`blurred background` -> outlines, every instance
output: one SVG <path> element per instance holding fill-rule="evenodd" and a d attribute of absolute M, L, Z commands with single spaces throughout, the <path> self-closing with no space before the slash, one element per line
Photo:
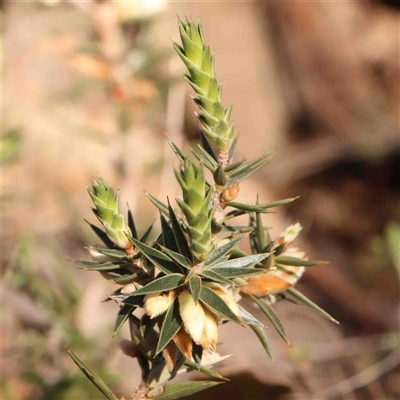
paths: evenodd
<path fill-rule="evenodd" d="M 2 399 L 82 400 L 103 398 L 66 355 L 69 347 L 120 396 L 130 397 L 141 378 L 136 364 L 118 349 L 118 341 L 129 336 L 125 330 L 116 338 L 111 338 L 118 305 L 101 302 L 115 287 L 95 273 L 82 272 L 66 260 L 88 258 L 84 247 L 97 241 L 83 218 L 95 223 L 85 186 L 100 172 L 109 184 L 120 189 L 123 206 L 128 201 L 142 231 L 158 216 L 143 192 L 147 191 L 162 199 L 178 193 L 171 167 L 177 163 L 166 142 L 165 134 L 183 148 L 194 144 L 199 134 L 189 90 L 180 77 L 184 67 L 172 50 L 172 40 L 178 41 L 177 16 L 201 20 L 207 40 L 216 54 L 216 71 L 224 88 L 223 104 L 234 104 L 233 118 L 240 137 L 237 156 L 251 158 L 271 149 L 275 155 L 272 162 L 251 181 L 241 186 L 240 200 L 253 202 L 258 191 L 263 202 L 299 195 L 300 199 L 265 218 L 275 237 L 288 224 L 300 221 L 304 228 L 298 244 L 313 259 L 330 260 L 330 265 L 308 269 L 298 288 L 342 323 L 339 327 L 303 307 L 284 302 L 275 306 L 295 347 L 289 348 L 270 328 L 268 332 L 276 362 L 269 361 L 253 333 L 231 324 L 222 327 L 218 353 L 234 355 L 215 368 L 232 381 L 211 389 L 197 399 L 295 399 L 392 400 L 400 398 L 399 307 L 400 243 L 399 40 L 399 4 L 392 0 L 337 2 L 163 2 L 159 0 L 110 2 L 46 0 L 25 2 L 5 0 L 1 3 L 2 23 L 2 254 Z"/>

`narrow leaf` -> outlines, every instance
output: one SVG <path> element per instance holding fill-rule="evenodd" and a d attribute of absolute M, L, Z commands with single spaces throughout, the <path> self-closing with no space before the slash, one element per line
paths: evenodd
<path fill-rule="evenodd" d="M 217 273 L 223 277 L 230 279 L 241 277 L 251 276 L 256 275 L 261 273 L 265 273 L 265 269 L 255 268 L 214 268 L 210 271 Z"/>
<path fill-rule="evenodd" d="M 135 225 L 133 215 L 129 207 L 128 210 L 128 225 L 131 231 L 133 237 L 136 239 L 138 238 L 137 230 Z"/>
<path fill-rule="evenodd" d="M 238 304 L 238 307 L 240 311 L 242 319 L 247 325 L 257 326 L 260 327 L 264 327 L 264 325 L 259 321 L 245 309 Z"/>
<path fill-rule="evenodd" d="M 178 272 L 182 272 L 180 267 L 168 256 L 160 251 L 137 240 L 132 238 L 131 239 L 137 248 L 141 251 L 143 255 L 159 268 L 163 272 L 167 275 Z"/>
<path fill-rule="evenodd" d="M 286 256 L 282 255 L 275 258 L 274 261 L 276 264 L 280 264 L 290 266 L 303 266 L 305 267 L 319 265 L 323 264 L 327 264 L 327 262 L 312 260 L 306 260 L 299 258 L 288 256 Z"/>
<path fill-rule="evenodd" d="M 136 306 L 127 305 L 123 305 L 120 309 L 117 315 L 117 317 L 114 328 L 114 335 L 113 333 L 114 337 L 122 327 L 124 324 L 128 319 L 131 313 L 135 310 Z"/>
<path fill-rule="evenodd" d="M 196 275 L 194 275 L 189 281 L 189 286 L 192 296 L 193 297 L 196 304 L 197 304 L 200 294 L 202 286 L 202 281 L 200 277 Z"/>
<path fill-rule="evenodd" d="M 87 367 L 86 367 L 80 359 L 70 350 L 68 350 L 68 352 L 70 356 L 75 363 L 88 378 L 99 390 L 108 400 L 118 400 L 118 399 L 114 394 L 101 379 L 100 377 L 99 377 Z"/>
<path fill-rule="evenodd" d="M 192 265 L 191 264 L 189 260 L 184 256 L 177 252 L 171 250 L 163 246 L 160 246 L 163 251 L 172 259 L 180 265 L 187 269 L 190 269 Z"/>
<path fill-rule="evenodd" d="M 166 313 L 165 317 L 163 321 L 162 325 L 155 355 L 159 354 L 168 344 L 178 332 L 182 325 L 182 320 L 179 313 L 179 305 L 177 299 L 175 300 Z"/>
<path fill-rule="evenodd" d="M 91 228 L 94 232 L 107 247 L 111 249 L 114 249 L 115 247 L 114 243 L 108 238 L 108 236 L 105 231 L 104 231 L 86 220 L 85 219 L 86 224 L 87 222 Z"/>
<path fill-rule="evenodd" d="M 140 237 L 140 242 L 145 243 L 150 235 L 151 232 L 154 224 L 154 220 L 153 222 L 148 228 L 141 238 Z"/>
<path fill-rule="evenodd" d="M 293 288 L 290 288 L 286 291 L 289 293 L 293 296 L 298 300 L 328 319 L 338 324 L 340 323 L 335 319 L 328 313 L 313 302 L 309 299 L 303 294 L 297 290 Z"/>
<path fill-rule="evenodd" d="M 240 320 L 238 318 L 229 307 L 222 299 L 219 295 L 218 295 L 211 289 L 207 287 L 203 286 L 200 295 L 200 301 L 205 305 L 213 312 L 223 317 L 233 321 L 240 324 Z"/>
<path fill-rule="evenodd" d="M 170 274 L 154 280 L 143 287 L 132 293 L 128 296 L 135 296 L 149 294 L 154 293 L 158 293 L 174 289 L 182 285 L 184 281 L 184 276 L 181 274 Z"/>
<path fill-rule="evenodd" d="M 212 281 L 225 284 L 231 285 L 233 283 L 228 279 L 219 274 L 212 269 L 208 269 L 201 271 L 200 275 L 201 274 L 204 277 L 209 279 Z"/>
<path fill-rule="evenodd" d="M 231 241 L 226 244 L 219 247 L 205 260 L 203 264 L 203 268 L 207 266 L 212 266 L 210 265 L 214 264 L 224 256 L 227 254 L 247 236 L 244 236 L 237 239 Z"/>
<path fill-rule="evenodd" d="M 168 207 L 170 218 L 171 225 L 177 245 L 180 253 L 190 260 L 192 263 L 193 261 L 193 256 L 190 250 L 189 245 L 176 215 L 169 203 Z"/>
<path fill-rule="evenodd" d="M 275 312 L 273 311 L 271 307 L 262 300 L 254 296 L 250 296 L 253 300 L 260 308 L 268 318 L 284 341 L 291 346 L 291 344 L 287 337 L 283 326 Z"/>
<path fill-rule="evenodd" d="M 166 219 L 162 213 L 160 213 L 161 226 L 163 239 L 164 246 L 173 251 L 178 252 L 178 247 L 172 230 L 169 223 Z"/>
<path fill-rule="evenodd" d="M 299 197 L 294 197 L 296 198 L 290 198 L 277 201 L 269 203 L 267 203 L 256 205 L 249 205 L 241 203 L 235 202 L 230 202 L 224 203 L 228 206 L 247 212 L 258 212 L 263 213 L 267 212 L 268 209 L 271 208 L 287 204 L 297 199 Z"/>
<path fill-rule="evenodd" d="M 164 214 L 168 217 L 169 217 L 169 215 L 168 206 L 156 198 L 152 195 L 148 193 L 146 193 L 147 196 L 152 203 Z"/>
<path fill-rule="evenodd" d="M 218 162 L 216 157 L 204 133 L 205 132 L 200 131 L 200 133 L 201 147 L 213 158 L 215 162 Z"/>
<path fill-rule="evenodd" d="M 155 397 L 150 397 L 149 400 L 173 400 L 183 398 L 212 387 L 222 383 L 223 382 L 201 381 L 193 381 L 191 382 L 187 382 L 169 383 L 164 386 L 164 390 L 162 395 Z"/>
<path fill-rule="evenodd" d="M 270 256 L 271 253 L 265 253 L 261 254 L 251 255 L 249 256 L 231 259 L 227 261 L 212 265 L 212 269 L 219 268 L 219 269 L 224 268 L 247 268 L 252 266 L 260 262 L 269 256 Z"/>
<path fill-rule="evenodd" d="M 268 339 L 265 332 L 264 328 L 259 326 L 251 325 L 250 326 L 250 327 L 254 332 L 257 336 L 265 350 L 268 356 L 273 360 L 274 360 L 274 358 L 271 351 Z"/>
<path fill-rule="evenodd" d="M 229 381 L 229 379 L 224 377 L 220 374 L 216 372 L 209 368 L 199 365 L 194 362 L 185 361 L 185 366 L 186 366 L 193 370 L 196 370 L 205 374 L 213 378 L 214 378 L 225 381 Z"/>
<path fill-rule="evenodd" d="M 180 149 L 170 140 L 168 138 L 168 142 L 173 151 L 178 158 L 183 165 L 185 157 L 184 156 Z"/>
<path fill-rule="evenodd" d="M 135 274 L 124 275 L 117 278 L 113 280 L 116 283 L 123 284 L 131 282 L 136 278 L 137 278 L 138 274 L 137 273 L 133 273 Z"/>

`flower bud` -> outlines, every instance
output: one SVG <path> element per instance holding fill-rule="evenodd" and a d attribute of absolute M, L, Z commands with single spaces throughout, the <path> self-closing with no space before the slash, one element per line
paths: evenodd
<path fill-rule="evenodd" d="M 200 344 L 202 339 L 205 323 L 205 313 L 203 308 L 201 304 L 199 303 L 196 304 L 191 294 L 188 290 L 184 290 L 178 297 L 179 303 L 179 307 L 180 315 L 182 319 L 185 331 L 187 332 L 196 344 Z"/>
<path fill-rule="evenodd" d="M 156 294 L 149 294 L 145 296 L 144 303 L 144 307 L 147 314 L 152 319 L 166 312 L 174 301 L 176 294 L 174 291 L 170 291 L 166 293 Z"/>
<path fill-rule="evenodd" d="M 216 348 L 218 337 L 218 324 L 216 316 L 211 312 L 205 308 L 205 321 L 204 332 L 202 337 L 201 346 L 206 350 L 210 352 L 215 350 Z"/>
<path fill-rule="evenodd" d="M 176 345 L 188 361 L 192 361 L 192 351 L 193 343 L 192 339 L 186 332 L 184 328 L 181 328 L 178 332 L 174 337 L 173 339 Z"/>

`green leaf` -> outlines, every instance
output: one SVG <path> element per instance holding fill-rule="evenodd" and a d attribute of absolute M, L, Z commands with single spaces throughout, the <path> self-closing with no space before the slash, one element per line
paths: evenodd
<path fill-rule="evenodd" d="M 236 182 L 240 182 L 248 178 L 259 170 L 266 165 L 269 161 L 268 159 L 261 161 L 253 165 L 252 165 L 251 161 L 250 163 L 244 163 L 241 165 L 240 172 L 236 171 L 235 171 L 231 174 L 229 179 L 228 181 L 228 185 L 234 184 Z"/>
<path fill-rule="evenodd" d="M 190 370 L 195 370 L 203 373 L 211 377 L 224 381 L 229 381 L 229 379 L 224 377 L 220 374 L 209 368 L 199 365 L 194 362 L 185 361 L 184 365 L 188 367 L 189 367 Z"/>
<path fill-rule="evenodd" d="M 169 383 L 164 386 L 164 390 L 162 395 L 155 397 L 150 397 L 149 400 L 173 400 L 183 398 L 212 387 L 222 383 L 223 382 L 201 381 L 194 381 L 192 382 L 187 382 Z"/>
<path fill-rule="evenodd" d="M 178 247 L 172 230 L 169 223 L 166 219 L 162 213 L 160 213 L 161 226 L 163 239 L 164 246 L 169 249 L 173 251 L 178 252 Z"/>
<path fill-rule="evenodd" d="M 214 268 L 210 271 L 217 273 L 223 277 L 230 279 L 241 277 L 251 276 L 256 274 L 265 273 L 265 269 L 255 268 Z"/>
<path fill-rule="evenodd" d="M 106 255 L 114 258 L 130 260 L 132 259 L 127 255 L 126 251 L 118 249 L 113 249 L 95 248 L 91 248 L 94 250 L 104 255 Z"/>
<path fill-rule="evenodd" d="M 168 217 L 169 217 L 169 215 L 168 206 L 164 203 L 159 200 L 152 195 L 148 193 L 146 193 L 147 196 L 152 203 L 164 214 Z"/>
<path fill-rule="evenodd" d="M 138 274 L 137 273 L 133 273 L 135 274 L 124 275 L 117 278 L 113 280 L 116 283 L 123 284 L 132 282 L 133 280 L 137 278 Z"/>
<path fill-rule="evenodd" d="M 168 256 L 160 251 L 139 241 L 135 239 L 131 238 L 132 241 L 137 248 L 141 251 L 143 255 L 159 268 L 161 271 L 167 275 L 173 273 L 182 272 L 181 268 Z"/>
<path fill-rule="evenodd" d="M 204 277 L 216 282 L 220 283 L 227 284 L 231 285 L 232 283 L 230 280 L 224 277 L 216 272 L 215 273 L 213 269 L 207 269 L 200 272 L 200 274 Z"/>
<path fill-rule="evenodd" d="M 241 323 L 237 316 L 235 315 L 229 307 L 223 300 L 220 296 L 216 294 L 213 290 L 207 287 L 203 286 L 200 295 L 200 301 L 206 306 L 213 312 L 223 317 L 239 324 Z"/>
<path fill-rule="evenodd" d="M 111 295 L 107 298 L 132 306 L 139 307 L 143 307 L 144 305 L 144 295 L 140 296 L 132 297 L 134 296 L 117 293 Z"/>
<path fill-rule="evenodd" d="M 133 237 L 136 239 L 138 238 L 137 230 L 135 225 L 133 215 L 128 205 L 128 225 L 131 231 Z"/>
<path fill-rule="evenodd" d="M 192 265 L 188 259 L 184 256 L 163 246 L 160 246 L 163 251 L 172 259 L 180 265 L 187 269 L 190 269 Z"/>
<path fill-rule="evenodd" d="M 238 304 L 238 307 L 240 311 L 242 319 L 247 325 L 257 326 L 260 327 L 264 327 L 264 325 L 259 321 L 245 309 Z"/>
<path fill-rule="evenodd" d="M 173 151 L 178 158 L 181 163 L 183 164 L 185 159 L 184 155 L 181 151 L 172 141 L 168 139 L 168 142 Z"/>
<path fill-rule="evenodd" d="M 174 289 L 182 285 L 184 281 L 184 276 L 181 274 L 170 274 L 154 280 L 143 287 L 132 293 L 128 296 L 134 296 L 141 295 L 145 294 L 158 293 Z"/>
<path fill-rule="evenodd" d="M 118 400 L 118 399 L 114 394 L 101 379 L 100 377 L 99 377 L 87 367 L 86 367 L 80 359 L 70 350 L 68 350 L 68 352 L 70 356 L 75 363 L 88 378 L 99 390 L 108 400 Z"/>
<path fill-rule="evenodd" d="M 291 344 L 287 337 L 283 326 L 275 312 L 274 312 L 270 306 L 261 299 L 258 298 L 254 296 L 250 296 L 253 300 L 260 308 L 263 312 L 268 318 L 284 341 L 291 346 Z"/>
<path fill-rule="evenodd" d="M 225 268 L 247 268 L 252 266 L 260 262 L 269 256 L 270 256 L 271 253 L 263 253 L 265 254 L 260 254 L 252 255 L 244 257 L 236 258 L 216 264 L 213 264 L 211 268 L 213 269 L 218 268 L 218 269 Z"/>
<path fill-rule="evenodd" d="M 268 339 L 265 332 L 264 328 L 259 326 L 251 325 L 250 326 L 250 327 L 254 332 L 257 336 L 265 350 L 268 356 L 273 360 L 274 360 L 274 358 L 271 351 Z"/>
<path fill-rule="evenodd" d="M 213 160 L 217 162 L 217 159 L 207 139 L 205 135 L 201 130 L 200 133 L 201 146 L 213 159 Z"/>
<path fill-rule="evenodd" d="M 205 260 L 203 264 L 203 268 L 207 266 L 209 267 L 214 264 L 224 256 L 227 254 L 247 236 L 244 236 L 237 239 L 231 241 L 226 244 L 219 247 Z"/>
<path fill-rule="evenodd" d="M 338 324 L 340 323 L 335 319 L 328 313 L 313 302 L 309 299 L 303 294 L 297 290 L 293 288 L 290 288 L 286 290 L 289 293 L 298 300 L 307 306 L 311 308 L 323 316 L 332 321 Z"/>
<path fill-rule="evenodd" d="M 282 255 L 275 258 L 274 261 L 276 264 L 280 264 L 290 266 L 299 266 L 297 267 L 303 266 L 305 267 L 319 265 L 323 264 L 327 264 L 327 262 L 322 261 L 310 260 L 306 260 L 299 258 L 288 256 L 286 256 Z"/>
<path fill-rule="evenodd" d="M 180 253 L 187 258 L 192 262 L 194 261 L 193 256 L 190 250 L 189 245 L 176 215 L 169 203 L 168 207 L 170 218 L 171 225 L 177 245 Z"/>
<path fill-rule="evenodd" d="M 140 237 L 140 242 L 145 243 L 150 235 L 151 232 L 154 224 L 154 220 L 153 222 L 148 228 L 141 238 Z"/>
<path fill-rule="evenodd" d="M 72 260 L 73 263 L 79 265 L 83 267 L 82 269 L 88 270 L 99 271 L 108 271 L 122 268 L 123 265 L 115 263 L 109 262 L 104 263 L 100 263 L 96 261 L 75 260 Z"/>
<path fill-rule="evenodd" d="M 122 327 L 124 324 L 128 319 L 130 315 L 135 309 L 137 307 L 125 304 L 120 309 L 117 315 L 117 317 L 114 328 L 114 335 L 113 333 L 114 337 Z"/>
<path fill-rule="evenodd" d="M 233 140 L 229 149 L 229 160 L 232 160 L 234 156 L 236 149 L 238 141 L 238 137 L 235 137 Z"/>
<path fill-rule="evenodd" d="M 179 304 L 176 298 L 172 304 L 167 311 L 163 321 L 162 325 L 155 355 L 159 354 L 168 344 L 178 332 L 182 325 L 182 320 L 179 313 Z"/>
<path fill-rule="evenodd" d="M 290 198 L 277 201 L 269 203 L 267 203 L 256 205 L 249 205 L 241 203 L 235 202 L 226 202 L 225 204 L 228 206 L 247 212 L 258 212 L 263 213 L 267 212 L 268 209 L 271 208 L 287 204 L 297 199 L 299 197 L 294 197 L 296 198 Z"/>
<path fill-rule="evenodd" d="M 200 277 L 196 275 L 194 275 L 189 281 L 189 287 L 193 298 L 196 304 L 197 304 L 200 294 L 202 286 L 202 281 Z"/>
<path fill-rule="evenodd" d="M 104 231 L 86 220 L 84 221 L 88 224 L 94 232 L 107 247 L 111 249 L 115 249 L 115 245 L 114 244 L 108 237 L 108 236 L 105 231 Z"/>
<path fill-rule="evenodd" d="M 200 161 L 201 161 L 213 174 L 218 167 L 218 163 L 214 160 L 214 158 L 208 154 L 206 150 L 204 150 L 199 144 L 198 147 L 198 152 L 192 149 L 192 152 L 195 157 Z"/>

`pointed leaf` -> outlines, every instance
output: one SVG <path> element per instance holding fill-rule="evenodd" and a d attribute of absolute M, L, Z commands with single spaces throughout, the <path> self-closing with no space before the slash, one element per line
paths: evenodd
<path fill-rule="evenodd" d="M 189 287 L 193 298 L 196 304 L 197 304 L 200 294 L 202 286 L 202 281 L 200 277 L 196 275 L 194 275 L 189 281 Z"/>
<path fill-rule="evenodd" d="M 274 261 L 276 264 L 280 264 L 290 266 L 298 266 L 298 267 L 302 266 L 306 267 L 311 266 L 326 264 L 327 262 L 312 260 L 306 260 L 299 258 L 288 256 L 286 256 L 282 255 L 275 258 Z"/>
<path fill-rule="evenodd" d="M 193 370 L 196 370 L 205 374 L 213 378 L 214 378 L 225 381 L 229 381 L 229 379 L 224 377 L 218 373 L 209 368 L 199 365 L 194 362 L 185 361 L 185 366 L 186 366 Z"/>
<path fill-rule="evenodd" d="M 309 299 L 303 294 L 297 290 L 293 288 L 290 288 L 286 291 L 289 293 L 293 296 L 298 300 L 328 319 L 338 324 L 340 323 L 335 319 L 328 313 L 313 302 Z"/>
<path fill-rule="evenodd" d="M 116 293 L 109 296 L 108 299 L 110 299 L 121 302 L 121 303 L 126 304 L 131 306 L 140 307 L 142 308 L 144 305 L 144 295 L 140 296 L 136 296 L 134 297 L 130 295 L 120 294 Z"/>
<path fill-rule="evenodd" d="M 181 268 L 169 257 L 165 254 L 154 248 L 143 243 L 137 240 L 132 238 L 131 240 L 135 245 L 142 253 L 142 254 L 154 264 L 164 273 L 167 275 L 173 273 L 182 272 Z"/>
<path fill-rule="evenodd" d="M 180 149 L 170 140 L 168 138 L 168 142 L 173 151 L 181 163 L 183 164 L 184 162 L 185 157 L 184 156 Z"/>
<path fill-rule="evenodd" d="M 205 135 L 202 131 L 200 131 L 200 135 L 201 145 L 204 150 L 217 162 L 219 162 L 218 161 L 207 139 Z"/>
<path fill-rule="evenodd" d="M 168 206 L 156 198 L 152 195 L 148 193 L 146 193 L 147 196 L 152 203 L 164 214 L 168 217 L 169 217 L 169 215 Z"/>
<path fill-rule="evenodd" d="M 168 344 L 178 332 L 182 325 L 182 320 L 179 313 L 179 305 L 177 299 L 175 300 L 166 313 L 165 317 L 163 321 L 162 325 L 155 355 L 159 354 Z"/>
<path fill-rule="evenodd" d="M 118 399 L 114 394 L 101 379 L 100 377 L 99 377 L 87 367 L 83 364 L 81 360 L 70 350 L 68 350 L 68 352 L 70 356 L 75 363 L 88 378 L 98 389 L 108 400 L 118 400 Z"/>
<path fill-rule="evenodd" d="M 207 287 L 203 286 L 200 295 L 200 301 L 206 306 L 213 312 L 225 318 L 237 323 L 241 323 L 237 316 L 233 312 L 229 307 L 222 299 L 219 295 L 218 295 L 211 289 Z"/>
<path fill-rule="evenodd" d="M 258 212 L 263 213 L 267 212 L 268 209 L 271 208 L 287 204 L 297 199 L 299 197 L 294 197 L 296 198 L 290 198 L 277 201 L 269 203 L 266 203 L 258 205 L 249 205 L 241 203 L 233 202 L 226 202 L 225 204 L 228 206 L 247 212 Z"/>
<path fill-rule="evenodd" d="M 108 236 L 105 231 L 92 224 L 86 220 L 85 219 L 86 224 L 87 222 L 91 228 L 94 232 L 107 247 L 111 249 L 115 249 L 115 245 L 114 244 L 108 237 Z"/>
<path fill-rule="evenodd" d="M 238 304 L 238 307 L 240 311 L 242 319 L 247 325 L 257 326 L 260 327 L 264 327 L 264 325 L 259 321 L 245 309 Z"/>
<path fill-rule="evenodd" d="M 265 269 L 255 268 L 214 268 L 209 271 L 211 271 L 217 273 L 221 276 L 230 279 L 241 277 L 251 276 L 256 275 L 261 273 L 265 273 Z"/>
<path fill-rule="evenodd" d="M 232 283 L 230 280 L 224 277 L 216 272 L 215 273 L 213 269 L 208 269 L 201 271 L 201 273 L 200 274 L 204 277 L 209 279 L 212 281 L 225 284 L 231 285 Z"/>
<path fill-rule="evenodd" d="M 190 269 L 192 265 L 191 264 L 189 260 L 184 256 L 163 246 L 160 246 L 161 248 L 169 257 L 180 265 L 187 269 Z"/>
<path fill-rule="evenodd" d="M 227 254 L 247 236 L 244 236 L 237 239 L 231 241 L 226 244 L 219 247 L 205 260 L 203 264 L 203 268 L 207 266 L 209 267 L 214 264 L 224 256 Z"/>
<path fill-rule="evenodd" d="M 222 383 L 223 382 L 201 381 L 194 381 L 192 382 L 187 382 L 169 383 L 164 386 L 164 390 L 162 395 L 155 397 L 150 397 L 149 400 L 173 400 L 183 398 L 212 387 Z"/>
<path fill-rule="evenodd" d="M 117 315 L 117 317 L 114 328 L 114 335 L 113 333 L 114 337 L 122 327 L 124 324 L 128 319 L 130 315 L 135 309 L 136 307 L 129 305 L 125 305 L 120 308 L 120 309 Z"/>
<path fill-rule="evenodd" d="M 163 242 L 165 247 L 178 253 L 178 249 L 176 241 L 172 230 L 169 223 L 168 222 L 162 213 L 160 213 L 161 226 L 162 230 Z"/>
<path fill-rule="evenodd" d="M 212 269 L 219 268 L 247 268 L 252 266 L 260 262 L 269 256 L 270 256 L 271 253 L 265 253 L 261 254 L 251 255 L 249 256 L 231 259 L 217 264 L 213 264 L 210 268 Z"/>
<path fill-rule="evenodd" d="M 140 242 L 145 243 L 150 235 L 151 232 L 154 224 L 154 220 L 153 222 L 148 228 L 141 238 L 140 237 Z"/>
<path fill-rule="evenodd" d="M 257 336 L 265 350 L 268 356 L 273 360 L 274 360 L 269 344 L 269 342 L 264 329 L 263 327 L 252 325 L 250 325 L 251 328 Z"/>
<path fill-rule="evenodd" d="M 274 326 L 277 331 L 282 338 L 287 344 L 291 345 L 290 342 L 287 337 L 283 326 L 275 312 L 274 312 L 270 306 L 261 299 L 258 298 L 254 296 L 250 296 L 253 300 L 260 308 L 268 318 Z"/>
<path fill-rule="evenodd" d="M 113 280 L 116 283 L 123 284 L 131 282 L 135 279 L 136 279 L 138 275 L 137 273 L 133 273 L 135 274 L 124 275 L 117 278 Z"/>
<path fill-rule="evenodd" d="M 184 276 L 181 274 L 170 274 L 154 280 L 143 287 L 132 293 L 128 296 L 135 296 L 154 293 L 158 293 L 166 291 L 175 289 L 183 284 L 184 280 Z"/>
<path fill-rule="evenodd" d="M 136 239 L 138 238 L 137 230 L 135 225 L 133 215 L 130 209 L 128 207 L 128 225 L 131 231 L 133 237 Z"/>
<path fill-rule="evenodd" d="M 192 263 L 193 261 L 193 256 L 190 250 L 189 245 L 176 215 L 169 203 L 168 209 L 169 211 L 171 225 L 177 245 L 180 253 L 190 260 Z"/>

